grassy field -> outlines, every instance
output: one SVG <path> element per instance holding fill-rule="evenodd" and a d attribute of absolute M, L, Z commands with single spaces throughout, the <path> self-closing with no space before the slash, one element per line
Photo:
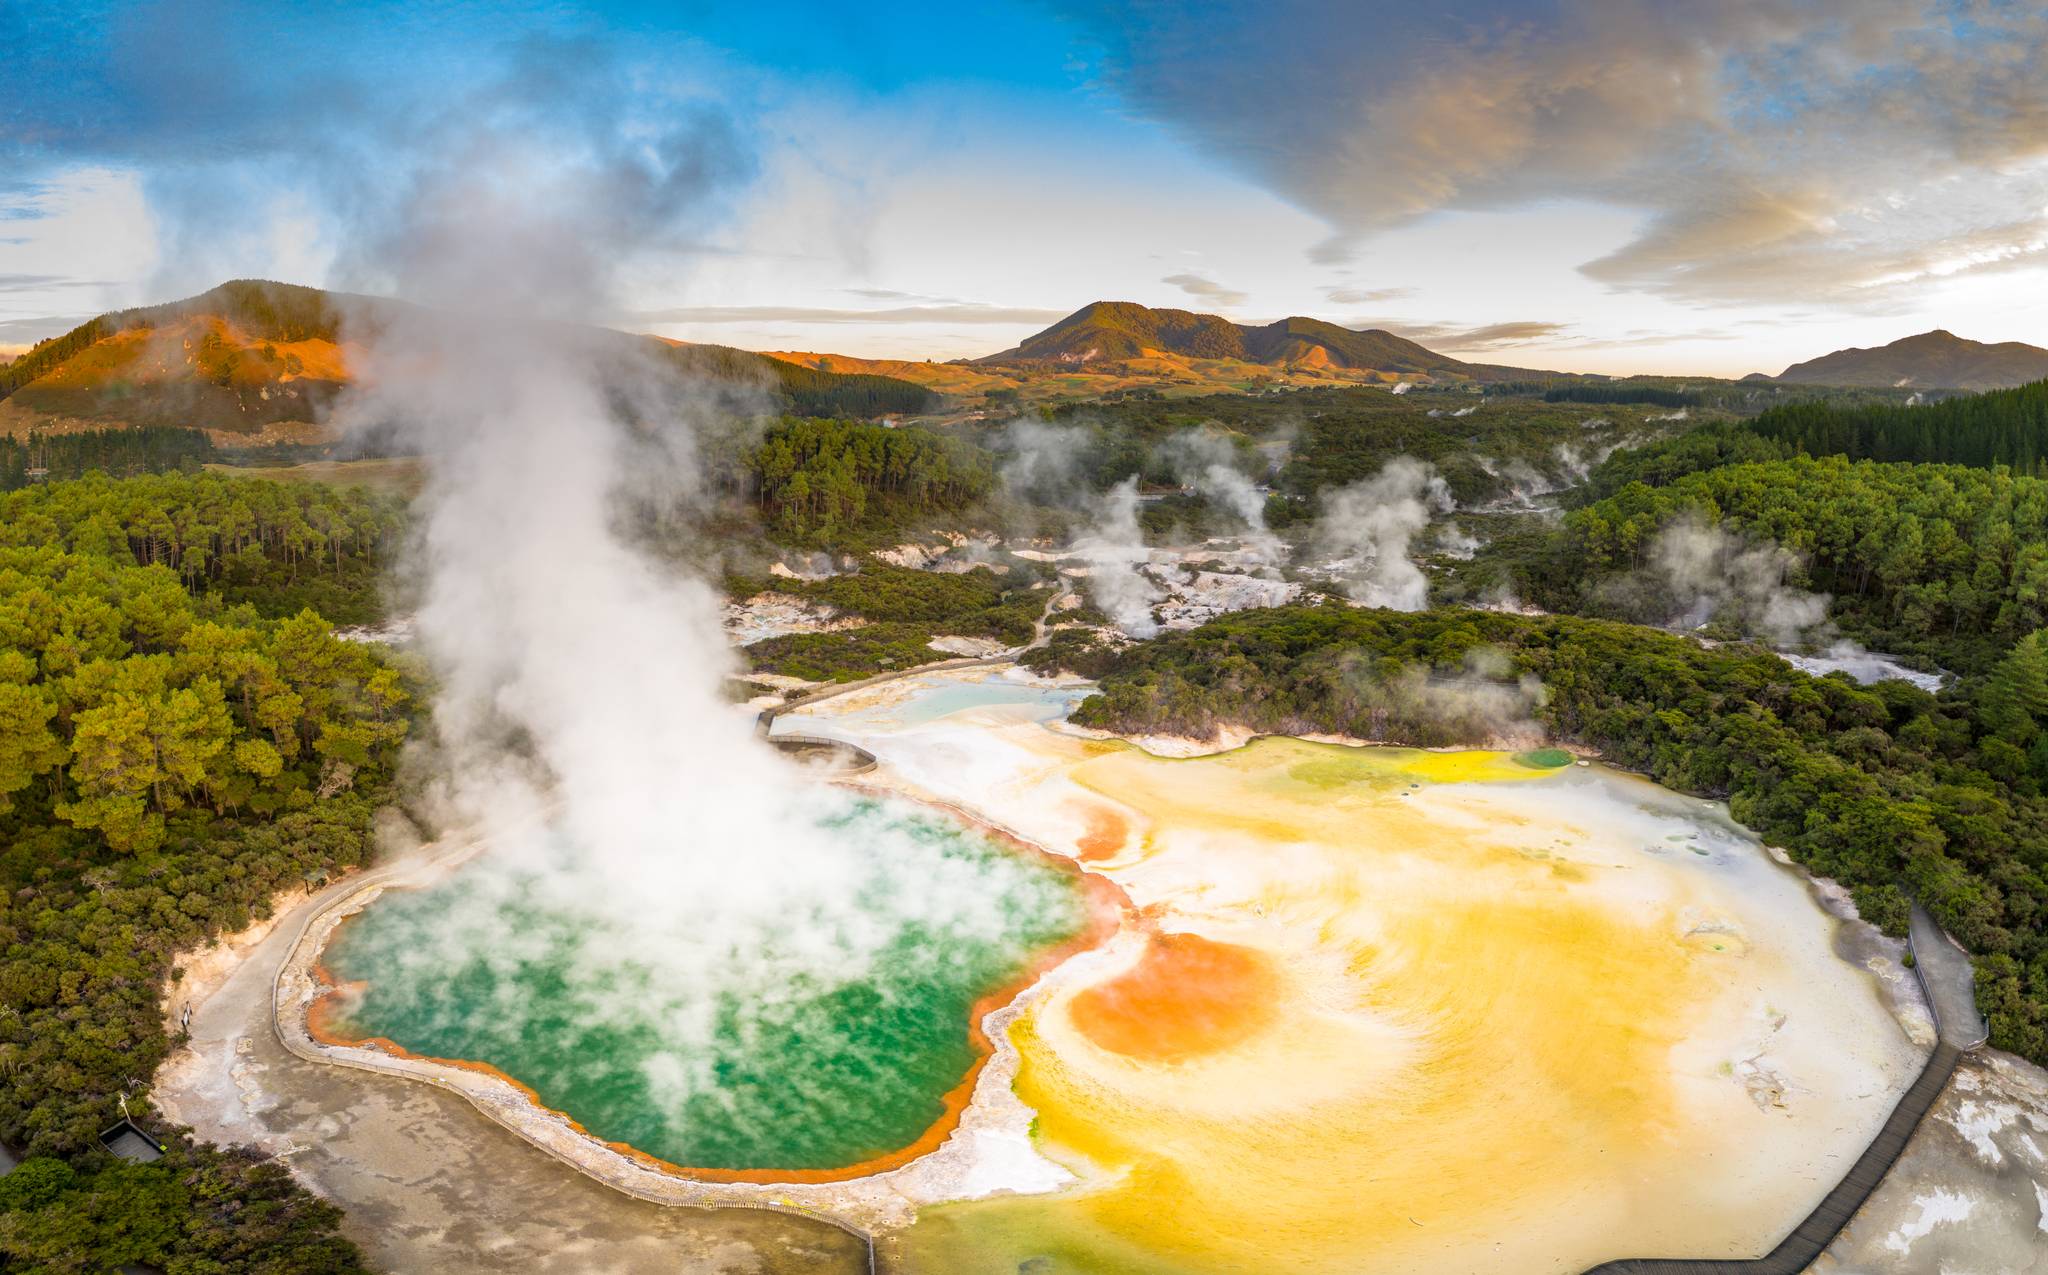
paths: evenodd
<path fill-rule="evenodd" d="M 343 486 L 363 486 L 407 496 L 417 491 L 423 478 L 423 461 L 416 456 L 342 461 L 321 461 L 285 466 L 247 466 L 219 463 L 206 464 L 206 470 L 226 475 L 286 482 L 315 482 Z"/>

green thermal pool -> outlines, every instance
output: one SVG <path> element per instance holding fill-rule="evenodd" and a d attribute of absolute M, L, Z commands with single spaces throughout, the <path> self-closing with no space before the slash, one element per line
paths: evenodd
<path fill-rule="evenodd" d="M 473 865 L 428 888 L 387 893 L 339 929 L 322 962 L 349 989 L 331 1025 L 350 1038 L 384 1037 L 416 1055 L 486 1063 L 523 1084 L 601 1139 L 624 1143 L 676 1165 L 725 1171 L 842 1169 L 908 1148 L 947 1114 L 945 1096 L 964 1081 L 980 1055 L 971 1020 L 974 1003 L 1020 978 L 1045 952 L 1079 935 L 1086 923 L 1085 901 L 1076 875 L 943 816 L 908 804 L 851 798 L 821 825 L 846 842 L 849 861 L 867 864 L 846 916 L 883 917 L 888 930 L 846 944 L 849 956 L 832 960 L 835 939 L 759 926 L 726 934 L 651 935 L 574 904 L 547 877 Z M 980 896 L 970 925 L 936 892 L 904 904 L 909 877 L 971 882 Z"/>

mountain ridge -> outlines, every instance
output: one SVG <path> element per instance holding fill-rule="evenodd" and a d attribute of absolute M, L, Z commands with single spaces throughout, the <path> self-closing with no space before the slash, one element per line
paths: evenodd
<path fill-rule="evenodd" d="M 1863 387 L 1910 387 L 1936 389 L 1987 390 L 2009 388 L 2048 377 L 2048 350 L 2018 342 L 1984 343 L 1958 337 L 1945 329 L 1935 329 L 1876 347 L 1850 347 L 1792 365 L 1773 379 L 1790 383 Z"/>
<path fill-rule="evenodd" d="M 103 314 L 0 365 L 0 435 L 142 425 L 199 427 L 227 446 L 315 441 L 329 406 L 353 380 L 363 341 L 413 306 L 408 302 L 263 280 L 232 280 L 190 298 Z M 729 347 L 670 342 L 660 338 L 594 327 L 591 347 L 605 361 L 644 349 L 685 372 L 739 391 L 761 391 L 776 409 L 807 415 L 873 415 L 926 411 L 937 398 L 927 388 L 884 375 L 835 373 Z"/>
<path fill-rule="evenodd" d="M 1295 315 L 1260 326 L 1241 325 L 1214 314 L 1116 301 L 1095 301 L 1006 351 L 968 361 L 975 366 L 1050 365 L 1080 368 L 1144 358 L 1156 352 L 1197 359 L 1231 359 L 1279 367 L 1312 366 L 1478 380 L 1498 380 L 1555 375 L 1547 372 L 1460 361 L 1382 329 L 1350 329 L 1319 319 Z"/>

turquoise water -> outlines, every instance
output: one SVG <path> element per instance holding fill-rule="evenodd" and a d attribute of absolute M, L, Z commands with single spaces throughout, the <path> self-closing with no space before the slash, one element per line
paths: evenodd
<path fill-rule="evenodd" d="M 967 870 L 1001 922 L 962 930 L 939 904 L 932 915 L 906 917 L 867 963 L 774 977 L 760 971 L 817 967 L 817 962 L 783 962 L 783 936 L 761 935 L 753 946 L 722 950 L 686 943 L 666 956 L 619 950 L 616 924 L 565 908 L 533 879 L 502 881 L 469 868 L 430 888 L 386 894 L 341 928 L 323 959 L 339 980 L 368 984 L 342 1025 L 352 1036 L 385 1036 L 418 1055 L 485 1062 L 518 1080 L 601 1139 L 625 1143 L 680 1166 L 729 1170 L 842 1168 L 908 1147 L 945 1114 L 943 1096 L 962 1082 L 978 1056 L 969 1025 L 973 1003 L 1017 978 L 1039 954 L 1081 932 L 1086 912 L 1076 876 L 952 821 L 908 805 L 853 798 L 827 825 L 857 858 L 880 839 L 914 857 L 875 872 L 861 892 L 864 916 L 898 917 L 899 871 Z"/>
<path fill-rule="evenodd" d="M 1093 686 L 1072 688 L 1037 686 L 992 677 L 975 683 L 945 685 L 919 695 L 894 714 L 905 725 L 922 725 L 953 713 L 982 707 L 1016 705 L 1035 705 L 1039 711 L 1033 714 L 1034 720 L 1054 720 L 1064 717 L 1073 707 L 1095 690 Z"/>

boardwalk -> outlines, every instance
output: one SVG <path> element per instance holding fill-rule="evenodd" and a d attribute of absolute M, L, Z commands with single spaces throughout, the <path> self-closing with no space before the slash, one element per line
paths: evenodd
<path fill-rule="evenodd" d="M 1920 1122 L 1946 1086 L 1963 1052 L 1984 1042 L 1985 1028 L 1975 1009 L 1969 960 L 1916 904 L 1909 939 L 1915 960 L 1915 969 L 1936 1019 L 1939 1040 L 1923 1071 L 1901 1099 L 1877 1135 L 1845 1176 L 1807 1217 L 1764 1256 L 1752 1259 L 1622 1259 L 1597 1265 L 1586 1275 L 1798 1275 L 1814 1262 L 1861 1207 L 1896 1162 Z"/>

